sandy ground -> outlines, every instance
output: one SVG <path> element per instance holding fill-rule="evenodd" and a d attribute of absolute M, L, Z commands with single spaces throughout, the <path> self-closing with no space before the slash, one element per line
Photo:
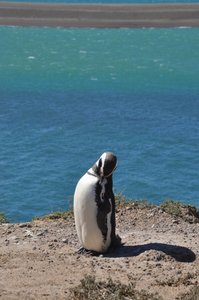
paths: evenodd
<path fill-rule="evenodd" d="M 30 223 L 14 224 L 0 224 L 0 299 L 70 299 L 69 289 L 79 284 L 81 279 L 88 275 L 95 275 L 97 280 L 112 278 L 126 284 L 134 281 L 137 290 L 145 289 L 149 292 L 157 292 L 164 300 L 181 299 L 179 295 L 188 291 L 199 283 L 199 221 L 189 216 L 185 219 L 172 217 L 157 207 L 148 209 L 138 209 L 132 206 L 118 209 L 117 216 L 117 231 L 125 245 L 108 254 L 95 257 L 87 257 L 75 253 L 79 246 L 75 230 L 74 219 L 51 221 L 35 221 Z"/>
<path fill-rule="evenodd" d="M 176 4 L 172 3 L 160 4 L 92 4 L 66 4 L 32 3 L 0 2 L 0 25 L 40 26 L 80 27 L 118 28 L 123 27 L 135 28 L 144 27 L 175 27 L 184 26 L 199 27 L 199 3 L 183 4 L 184 3 Z"/>

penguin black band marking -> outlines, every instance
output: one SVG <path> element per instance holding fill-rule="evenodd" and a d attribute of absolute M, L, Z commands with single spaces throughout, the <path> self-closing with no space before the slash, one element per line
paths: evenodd
<path fill-rule="evenodd" d="M 99 176 L 97 174 L 89 172 L 88 170 L 87 173 L 89 175 L 91 175 L 95 177 L 99 178 Z"/>

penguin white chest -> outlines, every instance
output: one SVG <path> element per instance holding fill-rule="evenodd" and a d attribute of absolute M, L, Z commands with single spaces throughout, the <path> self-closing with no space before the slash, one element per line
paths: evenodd
<path fill-rule="evenodd" d="M 96 186 L 98 182 L 98 178 L 89 174 L 85 174 L 79 181 L 76 187 L 74 197 L 74 212 L 76 228 L 79 240 L 82 245 L 85 249 L 100 252 L 105 252 L 109 247 L 111 242 L 110 237 L 110 233 L 111 223 L 110 225 L 111 211 L 107 216 L 107 222 L 106 226 L 108 226 L 107 235 L 107 239 L 105 240 L 101 230 L 97 221 L 98 209 L 99 209 L 96 200 Z"/>

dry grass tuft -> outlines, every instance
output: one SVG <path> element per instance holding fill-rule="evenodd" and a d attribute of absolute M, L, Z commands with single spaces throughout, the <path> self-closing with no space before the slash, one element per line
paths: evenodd
<path fill-rule="evenodd" d="M 5 214 L 4 214 L 0 212 L 0 224 L 7 223 L 8 223 L 8 219 L 6 218 Z"/>
<path fill-rule="evenodd" d="M 199 212 L 196 208 L 196 207 L 190 205 L 186 205 L 178 201 L 170 200 L 165 200 L 160 206 L 161 209 L 165 212 L 177 218 L 181 218 L 190 223 L 198 223 L 199 221 Z"/>
<path fill-rule="evenodd" d="M 148 293 L 145 291 L 136 291 L 134 283 L 129 283 L 128 285 L 117 282 L 113 282 L 112 278 L 107 281 L 99 281 L 97 282 L 93 276 L 86 276 L 77 287 L 70 289 L 70 299 L 73 300 L 108 300 L 106 299 L 113 300 L 124 300 L 128 299 L 139 300 L 161 300 L 160 296 L 153 294 Z"/>
<path fill-rule="evenodd" d="M 177 298 L 177 300 L 198 300 L 199 298 L 199 285 L 195 286 L 188 292 L 189 293 L 184 294 Z"/>

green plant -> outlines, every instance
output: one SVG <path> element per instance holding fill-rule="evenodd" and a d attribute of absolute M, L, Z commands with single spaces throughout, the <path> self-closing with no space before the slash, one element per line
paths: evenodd
<path fill-rule="evenodd" d="M 73 217 L 73 212 L 71 211 L 66 211 L 64 212 L 54 212 L 40 217 L 36 217 L 32 219 L 35 220 L 56 220 L 61 219 L 65 220 L 69 219 Z"/>
<path fill-rule="evenodd" d="M 187 205 L 187 210 L 189 215 L 194 217 L 199 220 L 199 212 L 196 207 L 189 205 Z"/>
<path fill-rule="evenodd" d="M 178 217 L 182 216 L 182 213 L 181 208 L 182 204 L 180 202 L 172 200 L 169 199 L 169 200 L 164 201 L 160 206 L 161 209 L 165 212 L 173 216 Z"/>
<path fill-rule="evenodd" d="M 33 220 L 56 220 L 61 219 L 66 220 L 72 218 L 73 218 L 73 196 L 69 196 L 68 203 L 68 207 L 70 208 L 66 211 L 61 211 L 53 212 L 49 214 L 42 216 L 33 218 Z"/>
<path fill-rule="evenodd" d="M 122 207 L 131 202 L 130 201 L 130 200 L 120 192 L 118 193 L 116 193 L 115 196 L 115 202 L 117 207 Z"/>
<path fill-rule="evenodd" d="M 198 223 L 199 221 L 199 212 L 196 207 L 189 205 L 184 204 L 178 201 L 170 200 L 165 200 L 160 206 L 161 209 L 167 213 L 175 217 L 179 217 L 190 223 Z"/>
<path fill-rule="evenodd" d="M 116 193 L 115 196 L 116 207 L 122 207 L 120 208 L 127 206 L 127 205 L 136 208 L 144 209 L 145 208 L 150 208 L 154 205 L 150 204 L 147 200 L 141 200 L 143 199 L 137 200 L 133 200 L 135 199 L 128 198 L 120 192 L 118 193 Z"/>
<path fill-rule="evenodd" d="M 174 286 L 176 287 L 180 285 L 187 286 L 188 286 L 192 283 L 191 282 L 197 275 L 192 274 L 188 272 L 187 274 L 181 277 L 172 277 L 165 281 L 159 281 L 158 284 L 164 286 Z"/>
<path fill-rule="evenodd" d="M 113 280 L 109 278 L 107 282 L 103 281 L 99 281 L 97 282 L 93 276 L 86 276 L 77 287 L 70 289 L 70 300 L 107 300 L 105 299 L 113 300 L 123 300 L 127 299 L 140 300 L 160 300 L 161 298 L 157 295 L 148 293 L 145 291 L 137 291 L 135 288 L 135 284 L 131 283 L 127 285 L 120 282 L 119 281 L 113 282 Z"/>
<path fill-rule="evenodd" d="M 4 214 L 0 212 L 0 224 L 4 223 L 8 223 L 8 219 L 6 218 L 5 214 Z"/>

